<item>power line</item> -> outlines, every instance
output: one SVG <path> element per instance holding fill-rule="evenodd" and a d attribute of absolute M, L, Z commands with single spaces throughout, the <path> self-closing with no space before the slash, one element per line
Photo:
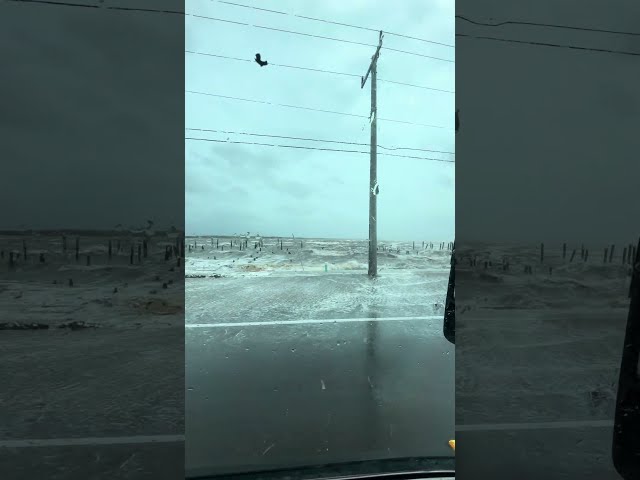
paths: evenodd
<path fill-rule="evenodd" d="M 214 17 L 192 14 L 184 14 L 187 16 L 191 16 L 195 18 L 205 19 L 222 22 L 246 26 L 280 32 L 334 41 L 351 44 L 377 48 L 377 45 L 325 36 L 306 33 L 254 24 L 251 24 Z M 446 59 L 403 50 L 387 47 L 383 47 L 383 49 L 407 54 L 451 63 L 455 63 L 455 60 Z"/>
<path fill-rule="evenodd" d="M 263 104 L 298 109 L 314 111 L 360 118 L 369 119 L 368 116 L 328 110 L 318 109 L 310 107 L 306 107 L 286 104 L 282 104 L 252 99 L 248 99 L 242 98 L 209 93 L 186 90 L 187 93 L 211 96 L 215 97 Z M 383 121 L 413 125 L 434 128 L 445 129 L 448 127 L 423 124 L 399 120 L 378 118 L 378 120 Z"/>
<path fill-rule="evenodd" d="M 273 63 L 269 62 L 269 66 L 297 69 L 319 73 L 324 73 L 344 76 L 355 77 L 360 79 L 361 75 L 351 73 L 339 72 L 313 68 L 289 65 Z M 417 88 L 454 94 L 454 91 L 419 85 L 402 82 L 380 79 L 379 77 L 378 81 L 394 84 L 409 86 Z M 247 59 L 226 56 L 208 53 L 186 50 L 185 53 L 219 58 L 237 61 L 247 62 L 252 64 L 256 61 Z"/>
<path fill-rule="evenodd" d="M 308 36 L 373 47 L 374 45 L 351 41 L 282 30 L 240 22 L 190 14 L 179 11 L 97 5 L 92 5 L 49 0 L 4 0 L 8 2 L 30 4 L 42 4 L 67 7 L 74 7 L 120 11 L 133 11 L 151 13 L 173 14 L 203 18 L 229 23 L 268 29 L 289 33 Z M 518 40 L 484 36 L 476 36 L 456 33 L 456 37 L 479 39 L 518 44 L 524 44 L 595 52 L 631 56 L 640 56 L 640 53 L 610 49 L 594 48 L 529 41 Z M 530 25 L 605 33 L 635 36 L 640 36 L 640 33 L 569 26 L 528 22 L 507 21 L 496 24 L 490 24 L 473 21 L 465 17 L 459 16 L 457 17 L 474 24 L 492 27 L 508 24 L 515 24 Z M 454 63 L 455 61 L 424 55 L 417 53 L 383 47 L 389 50 Z M 387 83 L 403 84 L 403 83 L 386 80 Z"/>
<path fill-rule="evenodd" d="M 525 44 L 539 46 L 551 47 L 595 52 L 613 54 L 632 56 L 640 56 L 640 53 L 636 52 L 625 51 L 609 49 L 585 47 L 570 45 L 555 44 L 551 43 L 532 41 L 527 41 L 485 36 L 478 36 L 462 34 L 456 34 L 456 37 L 461 37 L 486 40 L 497 41 L 508 43 Z"/>
<path fill-rule="evenodd" d="M 389 80 L 378 78 L 377 81 L 382 81 L 383 82 L 401 85 L 430 90 L 435 91 L 439 91 L 439 92 L 455 94 L 455 91 L 449 90 L 440 89 L 418 85 L 408 83 Z"/>
<path fill-rule="evenodd" d="M 143 8 L 125 7 L 101 5 L 93 5 L 68 2 L 45 0 L 4 0 L 16 3 L 21 3 L 42 4 L 59 6 L 70 7 L 76 7 L 107 10 L 132 11 L 156 13 L 186 15 L 183 11 L 179 11 L 162 9 L 151 9 Z"/>
<path fill-rule="evenodd" d="M 348 153 L 356 153 L 369 155 L 371 153 L 367 151 L 362 151 L 339 149 L 334 149 L 314 147 L 298 146 L 289 145 L 271 144 L 251 142 L 231 141 L 212 139 L 185 137 L 185 140 L 201 141 L 221 143 L 238 144 L 251 145 L 266 146 L 282 148 L 289 148 L 307 150 L 326 151 Z M 425 160 L 446 163 L 455 163 L 455 160 L 449 160 L 432 158 L 393 154 L 383 152 L 378 155 L 382 155 L 395 157 Z"/>
<path fill-rule="evenodd" d="M 264 134 L 245 132 L 228 131 L 222 130 L 198 128 L 190 128 L 186 127 L 185 130 L 191 131 L 208 132 L 228 134 L 275 138 L 296 140 L 342 144 L 360 146 L 369 146 L 369 143 L 362 143 L 343 141 L 319 139 L 299 137 Z M 389 147 L 378 145 L 379 148 L 387 150 L 402 150 L 417 151 L 455 155 L 454 152 L 426 149 L 406 147 Z"/>
<path fill-rule="evenodd" d="M 311 17 L 279 11 L 267 9 L 246 5 L 220 0 L 216 0 L 220 3 L 245 8 L 253 9 L 278 14 L 290 16 L 325 23 L 348 27 L 377 33 L 382 29 L 377 29 L 339 22 L 337 22 L 319 18 Z M 390 32 L 383 30 L 386 35 L 394 36 L 421 41 L 427 43 L 439 45 L 451 48 L 455 48 L 454 45 L 401 34 Z"/>
<path fill-rule="evenodd" d="M 611 30 L 587 27 L 583 27 L 560 24 L 555 24 L 521 21 L 504 21 L 496 23 L 486 23 L 471 19 L 461 15 L 456 15 L 457 18 L 475 25 L 491 27 L 497 27 L 507 25 L 517 25 L 534 26 L 552 28 L 601 33 L 616 34 L 632 36 L 640 36 L 640 33 L 634 32 Z"/>

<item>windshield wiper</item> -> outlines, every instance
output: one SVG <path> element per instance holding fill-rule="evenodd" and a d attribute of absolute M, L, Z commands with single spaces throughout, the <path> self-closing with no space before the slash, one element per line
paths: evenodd
<path fill-rule="evenodd" d="M 365 480 L 369 479 L 378 480 L 417 480 L 423 478 L 455 478 L 455 459 L 451 457 L 410 457 L 393 459 L 364 461 L 308 466 L 304 466 L 282 469 L 267 469 L 249 472 L 237 473 L 230 472 L 214 474 L 203 472 L 191 472 L 186 476 L 186 480 L 347 480 Z"/>

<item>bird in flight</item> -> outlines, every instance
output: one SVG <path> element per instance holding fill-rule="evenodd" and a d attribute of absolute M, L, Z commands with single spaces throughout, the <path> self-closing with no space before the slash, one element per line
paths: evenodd
<path fill-rule="evenodd" d="M 258 52 L 255 56 L 255 61 L 262 67 L 268 65 L 268 62 L 266 61 L 261 60 L 261 56 Z"/>

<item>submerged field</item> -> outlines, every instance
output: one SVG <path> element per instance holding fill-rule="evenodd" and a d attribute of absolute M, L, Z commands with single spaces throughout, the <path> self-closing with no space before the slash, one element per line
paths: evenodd
<path fill-rule="evenodd" d="M 366 272 L 368 263 L 368 242 L 360 240 L 269 238 L 242 239 L 226 237 L 187 237 L 188 247 L 186 276 L 213 275 L 230 276 L 283 274 L 288 272 L 309 274 L 314 273 Z M 450 262 L 449 243 L 415 242 L 391 242 L 379 241 L 378 246 L 378 271 L 382 276 L 387 271 L 414 270 L 428 270 L 437 271 L 448 270 Z"/>

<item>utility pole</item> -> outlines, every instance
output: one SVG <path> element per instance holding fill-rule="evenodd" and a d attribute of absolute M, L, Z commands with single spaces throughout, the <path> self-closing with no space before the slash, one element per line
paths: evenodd
<path fill-rule="evenodd" d="M 377 197 L 379 190 L 377 179 L 377 86 L 376 82 L 377 78 L 377 61 L 379 57 L 383 38 L 383 34 L 380 30 L 379 37 L 379 43 L 375 53 L 372 57 L 370 65 L 364 77 L 361 77 L 361 89 L 363 88 L 370 74 L 371 74 L 371 112 L 370 117 L 371 133 L 370 156 L 370 177 L 369 200 L 369 240 L 368 273 L 369 277 L 375 277 L 377 273 Z"/>

